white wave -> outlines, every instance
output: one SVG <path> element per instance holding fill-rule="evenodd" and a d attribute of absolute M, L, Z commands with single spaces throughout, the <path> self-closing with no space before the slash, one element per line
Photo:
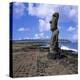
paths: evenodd
<path fill-rule="evenodd" d="M 71 50 L 77 52 L 78 52 L 78 50 L 70 48 L 66 46 L 62 45 L 61 48 L 61 49 L 66 50 Z"/>

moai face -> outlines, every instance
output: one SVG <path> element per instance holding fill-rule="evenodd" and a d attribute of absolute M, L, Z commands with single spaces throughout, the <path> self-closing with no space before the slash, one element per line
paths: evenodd
<path fill-rule="evenodd" d="M 57 12 L 52 15 L 52 20 L 50 22 L 51 31 L 53 31 L 57 29 L 57 25 L 59 16 L 59 12 L 58 14 Z"/>

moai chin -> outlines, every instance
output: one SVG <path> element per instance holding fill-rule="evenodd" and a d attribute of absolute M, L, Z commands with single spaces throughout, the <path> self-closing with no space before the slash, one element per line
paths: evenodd
<path fill-rule="evenodd" d="M 50 22 L 50 29 L 52 33 L 50 41 L 50 51 L 48 55 L 49 56 L 52 58 L 56 58 L 56 55 L 58 55 L 58 47 L 59 49 L 58 44 L 58 39 L 59 31 L 57 26 L 59 17 L 59 13 L 57 12 L 53 14 L 52 17 L 51 21 Z"/>

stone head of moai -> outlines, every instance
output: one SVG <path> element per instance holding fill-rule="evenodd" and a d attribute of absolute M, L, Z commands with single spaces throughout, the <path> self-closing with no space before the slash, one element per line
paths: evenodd
<path fill-rule="evenodd" d="M 50 30 L 53 31 L 57 29 L 57 25 L 59 16 L 59 14 L 60 13 L 56 12 L 52 15 L 52 18 L 50 22 L 50 28 L 51 26 Z"/>

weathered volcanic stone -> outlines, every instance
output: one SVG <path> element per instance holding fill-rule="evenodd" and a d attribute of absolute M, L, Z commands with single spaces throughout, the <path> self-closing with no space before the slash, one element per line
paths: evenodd
<path fill-rule="evenodd" d="M 48 57 L 51 58 L 57 58 L 55 57 L 59 56 L 59 51 L 58 53 L 59 49 L 58 44 L 58 39 L 59 31 L 57 26 L 59 17 L 59 12 L 58 14 L 57 12 L 52 15 L 52 20 L 50 22 L 50 29 L 52 33 L 50 43 L 50 52 L 48 53 Z"/>

